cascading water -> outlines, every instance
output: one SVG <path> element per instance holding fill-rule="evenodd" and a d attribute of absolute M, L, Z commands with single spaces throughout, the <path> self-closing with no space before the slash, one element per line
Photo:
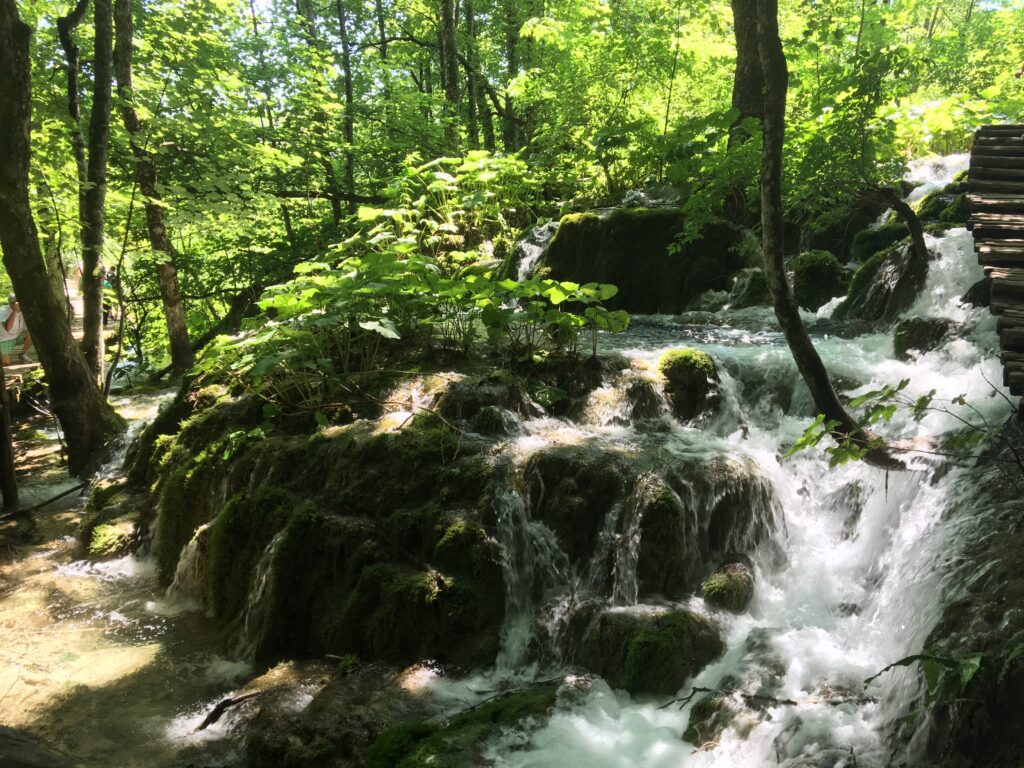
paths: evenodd
<path fill-rule="evenodd" d="M 727 653 L 689 682 L 692 686 L 717 689 L 728 679 L 733 700 L 743 706 L 742 693 L 771 692 L 764 707 L 746 710 L 706 750 L 682 740 L 695 699 L 682 708 L 613 691 L 598 679 L 584 696 L 570 697 L 538 731 L 508 734 L 491 745 L 485 755 L 501 768 L 538 768 L 577 765 L 599 768 L 780 765 L 878 768 L 890 764 L 894 747 L 888 737 L 921 691 L 916 671 L 895 669 L 865 687 L 864 681 L 895 660 L 920 651 L 943 610 L 947 576 L 957 556 L 956 525 L 947 514 L 953 499 L 971 498 L 980 473 L 965 469 L 942 471 L 928 454 L 908 455 L 912 471 L 891 473 L 860 463 L 830 469 L 824 457 L 812 451 L 781 459 L 815 413 L 782 338 L 776 331 L 739 332 L 727 326 L 687 328 L 654 318 L 638 320 L 630 333 L 609 342 L 635 366 L 650 368 L 665 349 L 686 344 L 707 350 L 720 364 L 725 402 L 721 416 L 698 430 L 676 427 L 661 437 L 666 454 L 732 454 L 756 463 L 786 517 L 770 544 L 755 550 L 756 598 L 743 614 L 712 613 L 724 632 Z M 878 333 L 851 339 L 828 337 L 814 339 L 826 364 L 851 396 L 909 377 L 911 397 L 935 390 L 936 403 L 949 403 L 962 394 L 992 424 L 1009 415 L 1009 407 L 989 383 L 1000 379 L 992 321 L 984 310 L 960 304 L 957 297 L 984 275 L 975 262 L 970 235 L 961 228 L 928 240 L 935 254 L 925 288 L 906 315 L 947 318 L 961 325 L 939 348 L 906 361 L 893 359 L 891 333 Z M 544 609 L 562 621 L 582 601 L 577 591 L 585 581 L 595 595 L 610 567 L 614 574 L 609 602 L 644 607 L 636 589 L 633 539 L 644 515 L 644 489 L 638 486 L 622 507 L 608 512 L 586 577 L 561 579 L 567 594 L 549 604 L 510 599 L 520 630 L 532 631 L 524 612 Z M 615 404 L 578 427 L 546 419 L 526 421 L 520 444 L 527 451 L 545 444 L 603 438 L 614 444 L 635 444 L 648 439 L 628 415 L 622 394 L 598 390 L 603 402 Z M 901 410 L 886 427 L 887 436 L 936 438 L 962 425 L 941 406 L 917 421 Z M 954 163 L 922 165 L 914 170 L 934 189 L 949 181 L 959 168 Z M 531 524 L 529 506 L 520 497 L 503 519 L 522 532 Z M 522 594 L 526 569 L 508 576 Z M 687 505 L 707 505 L 715 500 L 695 497 Z M 501 543 L 506 547 L 515 538 L 507 531 Z"/>
<path fill-rule="evenodd" d="M 204 524 L 197 528 L 192 538 L 182 551 L 178 561 L 172 583 L 167 588 L 166 597 L 169 601 L 186 607 L 199 608 L 204 607 L 207 560 L 207 548 L 209 543 L 210 525 Z"/>
<path fill-rule="evenodd" d="M 287 528 L 276 533 L 264 550 L 257 564 L 244 612 L 242 628 L 235 645 L 235 656 L 248 660 L 255 658 L 260 640 L 260 633 L 265 627 L 265 617 L 273 567 L 277 552 L 285 538 Z"/>
<path fill-rule="evenodd" d="M 539 260 L 557 231 L 559 225 L 559 221 L 550 221 L 530 230 L 525 237 L 516 244 L 517 280 L 522 281 L 528 279 L 532 274 Z"/>

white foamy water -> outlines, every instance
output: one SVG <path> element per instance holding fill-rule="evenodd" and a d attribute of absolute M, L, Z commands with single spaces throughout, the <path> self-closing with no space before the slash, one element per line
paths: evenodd
<path fill-rule="evenodd" d="M 720 416 L 700 429 L 669 426 L 662 450 L 681 456 L 724 452 L 749 458 L 769 480 L 784 512 L 784 524 L 774 536 L 783 558 L 769 557 L 765 547 L 754 555 L 756 586 L 754 602 L 742 615 L 715 613 L 727 645 L 727 653 L 682 688 L 720 686 L 727 675 L 743 677 L 750 664 L 769 657 L 777 672 L 774 697 L 797 703 L 769 705 L 764 712 L 739 717 L 714 746 L 689 744 L 682 739 L 691 706 L 661 708 L 667 700 L 630 696 L 598 680 L 583 696 L 568 697 L 540 727 L 504 734 L 488 747 L 487 757 L 503 768 L 610 768 L 808 766 L 880 768 L 890 762 L 892 745 L 885 740 L 920 691 L 916 670 L 888 672 L 865 689 L 864 681 L 894 661 L 921 650 L 942 609 L 947 566 L 956 555 L 956 539 L 945 515 L 950 499 L 968 497 L 974 477 L 968 468 L 936 473 L 937 459 L 925 452 L 906 455 L 913 471 L 889 473 L 859 462 L 831 469 L 821 453 L 812 451 L 781 458 L 815 413 L 780 334 L 770 329 L 754 331 L 709 327 L 680 327 L 663 318 L 640 319 L 629 333 L 609 343 L 639 367 L 649 369 L 667 347 L 694 346 L 708 351 L 720 365 L 725 401 Z M 853 395 L 910 378 L 908 398 L 935 391 L 935 408 L 918 421 L 902 410 L 882 430 L 890 438 L 938 437 L 960 426 L 957 416 L 975 417 L 951 403 L 963 394 L 981 416 L 997 424 L 1010 413 L 1008 404 L 988 383 L 1001 381 L 993 324 L 986 311 L 960 305 L 958 297 L 983 274 L 975 262 L 970 235 L 961 228 L 928 242 L 936 253 L 924 292 L 906 315 L 949 318 L 966 329 L 911 361 L 893 360 L 891 333 L 877 333 L 852 339 L 815 338 L 819 351 L 842 390 Z M 553 444 L 573 445 L 592 439 L 626 447 L 648 439 L 628 425 L 626 398 L 599 389 L 583 426 L 555 419 L 529 420 L 515 447 L 521 457 Z M 635 569 L 630 575 L 632 518 L 627 515 L 626 537 L 610 555 L 617 567 L 613 599 L 621 604 L 636 604 Z M 916 164 L 911 175 L 935 189 L 947 183 L 963 164 L 960 158 Z M 460 684 L 437 681 L 436 691 L 474 692 L 495 687 L 500 672 Z M 537 604 L 514 603 L 518 633 L 531 628 L 522 614 Z M 522 519 L 526 508 L 516 506 L 520 531 L 537 522 Z M 520 635 L 515 644 L 520 659 L 528 643 Z M 641 515 L 640 500 L 632 499 L 634 517 Z M 553 613 L 566 609 L 555 599 Z"/>

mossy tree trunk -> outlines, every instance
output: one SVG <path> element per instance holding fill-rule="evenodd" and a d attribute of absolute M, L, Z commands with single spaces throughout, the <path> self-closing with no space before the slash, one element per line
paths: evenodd
<path fill-rule="evenodd" d="M 31 113 L 31 88 L 29 46 L 30 28 L 20 21 L 15 0 L 0 0 L 0 105 L 0 145 L 5 149 L 0 155 L 0 242 L 5 266 L 16 291 L 48 381 L 52 407 L 65 432 L 71 472 L 80 473 L 85 469 L 108 440 L 120 431 L 122 424 L 96 386 L 95 377 L 74 338 L 63 306 L 64 300 L 55 290 L 47 273 L 29 200 L 29 180 Z"/>
<path fill-rule="evenodd" d="M 158 285 L 168 332 L 173 370 L 179 374 L 187 372 L 194 363 L 194 355 L 189 340 L 174 251 L 164 218 L 164 210 L 158 189 L 158 177 L 152 155 L 146 147 L 140 120 L 133 103 L 132 62 L 133 29 L 132 0 L 115 0 L 116 31 L 115 60 L 119 106 L 134 158 L 136 181 L 144 198 L 148 234 L 151 247 L 158 256 L 156 269 Z"/>
<path fill-rule="evenodd" d="M 455 0 L 440 0 L 441 26 L 441 59 L 445 100 L 445 151 L 454 154 L 459 151 L 459 129 L 460 83 L 456 27 Z"/>

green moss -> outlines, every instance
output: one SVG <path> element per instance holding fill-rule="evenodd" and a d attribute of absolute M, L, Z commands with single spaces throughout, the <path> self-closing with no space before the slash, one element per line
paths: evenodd
<path fill-rule="evenodd" d="M 95 526 L 92 530 L 88 549 L 91 557 L 109 557 L 123 555 L 129 551 L 133 540 L 133 526 L 127 522 L 119 525 L 106 523 Z"/>
<path fill-rule="evenodd" d="M 601 614 L 584 639 L 582 658 L 584 665 L 602 676 L 614 687 L 621 687 L 632 693 L 671 694 L 678 690 L 689 678 L 724 652 L 724 646 L 715 628 L 706 618 L 688 610 L 672 610 L 653 615 L 614 611 Z"/>
<path fill-rule="evenodd" d="M 403 725 L 387 730 L 378 737 L 371 746 L 367 754 L 367 762 L 368 768 L 396 768 L 404 758 L 414 751 L 420 743 L 437 732 L 442 727 L 439 723 L 428 721 Z"/>
<path fill-rule="evenodd" d="M 923 198 L 920 202 L 917 209 L 917 214 L 920 219 L 927 221 L 939 219 L 943 211 L 949 206 L 952 201 L 952 196 L 947 193 L 943 190 L 936 190 Z"/>
<path fill-rule="evenodd" d="M 556 703 L 557 689 L 553 684 L 502 695 L 454 717 L 446 726 L 429 721 L 401 726 L 387 731 L 380 735 L 371 747 L 368 764 L 373 768 L 461 768 L 480 764 L 480 753 L 486 742 L 503 728 L 522 725 L 524 721 L 544 717 Z"/>
<path fill-rule="evenodd" d="M 752 573 L 747 566 L 737 563 L 725 565 L 706 579 L 703 589 L 704 600 L 710 605 L 737 612 L 744 610 L 752 599 L 754 587 Z"/>
<path fill-rule="evenodd" d="M 888 223 L 876 228 L 871 228 L 860 231 L 854 237 L 851 245 L 850 254 L 851 260 L 858 262 L 864 262 L 879 252 L 887 249 L 909 236 L 908 230 L 905 224 L 900 221 Z"/>
<path fill-rule="evenodd" d="M 856 270 L 849 283 L 848 296 L 859 296 L 865 294 L 875 279 L 880 269 L 890 255 L 892 250 L 884 250 L 876 253 L 866 261 Z"/>
<path fill-rule="evenodd" d="M 261 555 L 276 533 L 282 529 L 290 516 L 300 505 L 300 501 L 290 493 L 274 487 L 259 487 L 254 490 L 236 495 L 224 506 L 213 523 L 210 532 L 209 558 L 211 601 L 215 615 L 228 622 L 237 616 L 244 606 L 253 572 Z"/>
<path fill-rule="evenodd" d="M 816 311 L 834 297 L 844 295 L 847 283 L 847 274 L 836 257 L 827 251 L 810 251 L 801 254 L 793 260 L 792 267 L 794 277 L 793 290 L 795 299 L 799 306 L 810 311 Z"/>
<path fill-rule="evenodd" d="M 665 390 L 673 409 L 673 413 L 681 420 L 690 420 L 714 408 L 718 400 L 717 391 L 718 373 L 714 361 L 706 352 L 690 348 L 681 348 L 666 351 L 660 359 L 658 366 L 666 381 Z"/>
<path fill-rule="evenodd" d="M 958 194 L 953 199 L 942 211 L 939 216 L 940 222 L 966 225 L 968 219 L 970 214 L 970 205 L 965 194 Z"/>

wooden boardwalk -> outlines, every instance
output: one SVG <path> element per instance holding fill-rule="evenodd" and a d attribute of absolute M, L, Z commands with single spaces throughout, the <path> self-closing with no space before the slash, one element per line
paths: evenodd
<path fill-rule="evenodd" d="M 12 360 L 11 364 L 4 367 L 6 383 L 9 391 L 17 392 L 20 388 L 25 376 L 29 373 L 41 367 L 35 347 L 30 348 L 26 356 L 28 361 L 23 363 L 18 362 L 19 344 L 11 355 Z M 81 341 L 83 334 L 82 318 L 83 314 L 81 297 L 77 291 L 77 286 L 68 283 L 69 297 L 73 306 L 74 314 L 72 325 L 72 332 L 76 340 Z"/>
<path fill-rule="evenodd" d="M 1024 125 L 992 125 L 981 128 L 976 134 L 971 153 L 968 187 L 970 210 L 968 229 L 972 230 L 978 260 L 991 280 L 990 310 L 998 316 L 997 329 L 999 333 L 1005 385 L 1017 396 L 1024 394 Z"/>

